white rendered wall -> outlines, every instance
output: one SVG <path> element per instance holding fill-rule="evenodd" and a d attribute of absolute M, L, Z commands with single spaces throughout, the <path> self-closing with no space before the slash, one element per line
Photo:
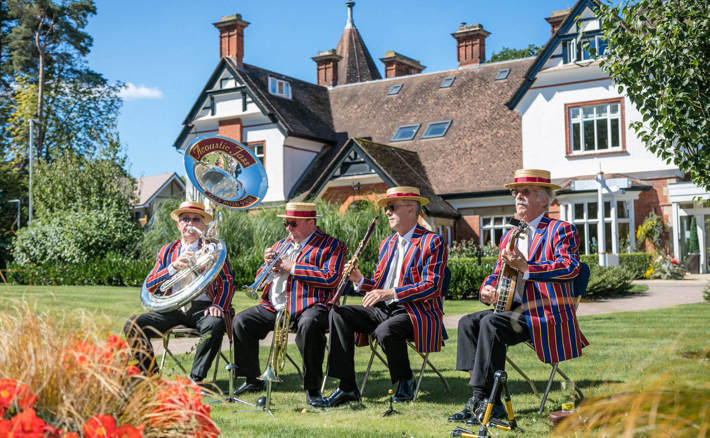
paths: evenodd
<path fill-rule="evenodd" d="M 630 122 L 641 120 L 641 115 L 632 105 L 628 98 L 624 98 L 624 126 L 626 151 L 615 154 L 570 158 L 566 158 L 565 105 L 621 97 L 616 88 L 599 68 L 596 62 L 583 67 L 577 66 L 562 67 L 540 72 L 535 82 L 516 109 L 520 111 L 522 116 L 523 167 L 550 169 L 553 178 L 564 178 L 597 173 L 601 169 L 606 173 L 625 173 L 657 171 L 676 169 L 674 165 L 668 165 L 647 150 L 643 144 L 629 127 Z"/>

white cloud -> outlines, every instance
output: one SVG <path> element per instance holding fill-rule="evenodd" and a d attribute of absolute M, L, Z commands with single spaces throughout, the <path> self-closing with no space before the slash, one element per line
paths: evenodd
<path fill-rule="evenodd" d="M 156 87 L 149 87 L 141 85 L 137 86 L 128 81 L 119 93 L 120 97 L 127 100 L 140 99 L 161 99 L 163 95 L 162 91 Z"/>

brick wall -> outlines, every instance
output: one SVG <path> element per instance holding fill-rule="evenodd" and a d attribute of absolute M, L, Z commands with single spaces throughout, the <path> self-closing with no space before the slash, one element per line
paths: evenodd
<path fill-rule="evenodd" d="M 242 142 L 242 121 L 239 117 L 235 119 L 225 120 L 219 120 L 218 134 L 225 137 L 230 138 L 238 142 Z"/>

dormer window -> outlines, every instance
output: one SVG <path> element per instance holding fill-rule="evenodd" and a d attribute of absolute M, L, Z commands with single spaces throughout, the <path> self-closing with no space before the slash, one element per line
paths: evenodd
<path fill-rule="evenodd" d="M 391 87 L 387 94 L 390 95 L 395 95 L 399 93 L 399 92 L 403 86 L 403 84 L 398 84 L 391 86 Z"/>
<path fill-rule="evenodd" d="M 395 134 L 390 141 L 396 142 L 394 141 L 401 141 L 412 140 L 415 136 L 421 124 L 414 124 L 412 125 L 406 125 L 400 126 L 397 130 Z"/>
<path fill-rule="evenodd" d="M 598 57 L 603 57 L 608 46 L 608 41 L 604 40 L 600 35 L 587 37 L 582 38 L 579 42 L 575 39 L 569 40 L 565 43 L 565 59 L 566 63 L 571 63 L 594 59 Z"/>
<path fill-rule="evenodd" d="M 440 87 L 438 88 L 450 88 L 453 84 L 455 80 L 455 77 L 451 76 L 453 77 L 447 77 L 443 78 L 440 84 Z"/>
<path fill-rule="evenodd" d="M 269 76 L 269 92 L 274 95 L 286 98 L 291 99 L 292 95 L 290 82 Z"/>
<path fill-rule="evenodd" d="M 495 81 L 506 80 L 510 72 L 510 68 L 504 68 L 506 69 L 502 69 L 498 70 L 497 74 L 495 78 Z"/>

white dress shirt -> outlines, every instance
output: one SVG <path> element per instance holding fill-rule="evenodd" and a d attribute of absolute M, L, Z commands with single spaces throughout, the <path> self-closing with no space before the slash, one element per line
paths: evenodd
<path fill-rule="evenodd" d="M 295 270 L 295 262 L 288 274 L 286 273 L 275 274 L 269 289 L 269 300 L 277 311 L 283 309 L 286 305 L 286 296 L 285 294 L 289 276 L 293 274 Z M 283 258 L 292 261 L 296 261 L 302 249 L 312 237 L 315 233 L 311 233 L 308 237 L 299 243 L 291 240 L 290 248 L 286 250 Z"/>

